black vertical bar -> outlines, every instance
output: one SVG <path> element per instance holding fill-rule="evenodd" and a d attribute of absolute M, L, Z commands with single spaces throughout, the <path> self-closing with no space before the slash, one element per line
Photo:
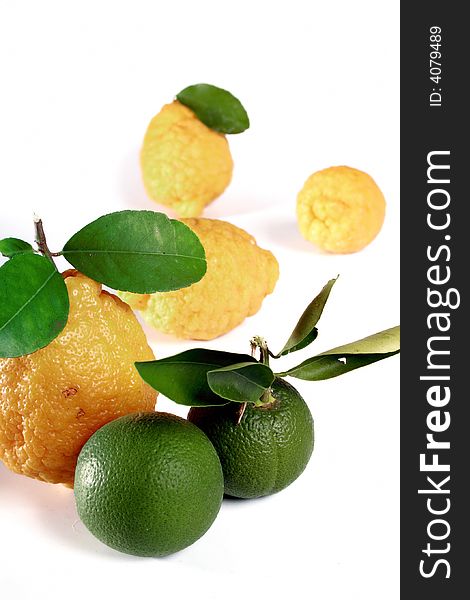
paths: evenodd
<path fill-rule="evenodd" d="M 466 174 L 470 169 L 470 151 L 466 146 L 470 131 L 468 114 L 464 108 L 468 79 L 469 34 L 464 12 L 465 3 L 429 0 L 423 4 L 401 2 L 401 235 L 402 305 L 401 470 L 401 597 L 405 599 L 459 599 L 469 594 L 466 579 L 469 571 L 466 547 L 470 507 L 470 421 L 468 417 L 469 394 L 464 375 L 470 371 L 469 343 L 470 315 L 467 308 L 470 250 L 470 227 L 467 216 L 470 206 L 470 194 L 464 183 Z M 419 464 L 422 453 L 427 466 L 435 459 L 443 470 L 449 464 L 450 470 L 427 471 Z M 450 448 L 432 448 L 433 442 L 450 443 Z M 430 349 L 451 353 L 430 355 Z M 429 168 L 430 162 L 445 168 Z M 446 404 L 446 393 L 451 393 Z"/>

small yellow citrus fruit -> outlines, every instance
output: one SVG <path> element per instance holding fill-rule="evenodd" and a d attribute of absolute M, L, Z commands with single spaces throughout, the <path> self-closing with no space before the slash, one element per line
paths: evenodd
<path fill-rule="evenodd" d="M 371 242 L 377 235 L 382 227 L 385 215 L 385 200 L 381 191 L 373 179 L 365 172 L 346 166 L 335 166 L 316 172 L 309 177 L 297 197 L 297 216 L 300 231 L 305 238 L 325 250 L 334 253 L 349 253 L 359 251 Z"/>
<path fill-rule="evenodd" d="M 145 320 L 158 330 L 181 338 L 204 340 L 212 339 L 229 331 L 241 323 L 246 317 L 254 314 L 258 311 L 265 296 L 273 291 L 279 275 L 279 269 L 277 261 L 271 253 L 258 247 L 254 238 L 243 230 L 229 223 L 219 220 L 199 218 L 181 220 L 196 233 L 205 249 L 207 261 L 207 272 L 201 280 L 190 287 L 171 292 L 142 295 L 121 292 L 120 296 L 134 308 L 140 310 Z"/>
<path fill-rule="evenodd" d="M 59 336 L 46 347 L 26 356 L 15 358 L 0 358 L 0 458 L 13 471 L 44 481 L 72 486 L 77 458 L 82 446 L 94 432 L 107 422 L 128 413 L 153 410 L 157 393 L 143 382 L 134 366 L 134 361 L 150 360 L 154 357 L 141 327 L 129 306 L 113 295 L 101 289 L 101 285 L 75 271 L 67 271 L 64 276 L 70 299 L 70 310 L 67 324 Z"/>
<path fill-rule="evenodd" d="M 205 207 L 222 193 L 231 181 L 233 164 L 228 143 L 225 136 L 212 130 L 202 123 L 189 108 L 176 101 L 172 103 L 165 105 L 162 109 L 151 121 L 146 132 L 141 153 L 141 165 L 144 185 L 149 196 L 157 202 L 173 209 L 179 216 L 188 217 L 200 215 Z"/>

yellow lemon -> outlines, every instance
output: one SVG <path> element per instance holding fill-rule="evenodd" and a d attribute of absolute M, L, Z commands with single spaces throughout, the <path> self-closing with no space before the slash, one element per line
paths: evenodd
<path fill-rule="evenodd" d="M 201 280 L 190 287 L 171 292 L 142 295 L 121 292 L 120 296 L 134 308 L 140 310 L 145 320 L 159 331 L 188 339 L 208 340 L 226 333 L 241 323 L 246 317 L 254 314 L 258 311 L 265 296 L 273 291 L 279 275 L 279 269 L 277 261 L 271 252 L 258 247 L 254 238 L 243 230 L 229 223 L 219 220 L 199 218 L 181 220 L 196 233 L 205 249 L 207 261 L 207 273 Z"/>
<path fill-rule="evenodd" d="M 309 177 L 297 197 L 297 216 L 300 231 L 305 238 L 325 250 L 334 253 L 351 253 L 362 249 L 376 237 L 382 227 L 385 215 L 385 200 L 383 194 L 373 179 L 365 172 L 346 166 L 335 166 L 316 172 Z"/>
<path fill-rule="evenodd" d="M 157 202 L 171 208 L 181 217 L 191 217 L 200 215 L 205 207 L 222 193 L 231 181 L 233 164 L 228 143 L 225 136 L 212 130 L 202 123 L 189 108 L 177 101 L 172 103 L 165 105 L 162 109 L 151 121 L 146 132 L 141 152 L 141 165 L 144 185 L 149 196 Z"/>
<path fill-rule="evenodd" d="M 0 358 L 0 458 L 13 471 L 48 482 L 72 485 L 77 458 L 82 447 L 91 435 L 104 424 L 120 416 L 137 411 L 149 411 L 155 407 L 156 392 L 143 382 L 134 366 L 134 361 L 154 359 L 153 353 L 148 345 L 143 331 L 130 307 L 115 296 L 101 289 L 101 285 L 75 271 L 67 271 L 64 276 L 70 299 L 70 310 L 67 324 L 59 336 L 47 346 L 29 355 L 16 358 Z"/>

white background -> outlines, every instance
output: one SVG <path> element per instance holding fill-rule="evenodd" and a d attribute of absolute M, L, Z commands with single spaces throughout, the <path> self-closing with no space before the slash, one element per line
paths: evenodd
<path fill-rule="evenodd" d="M 284 361 L 289 366 L 311 354 L 398 324 L 399 199 L 398 108 L 398 1 L 225 2 L 202 0 L 195 2 L 1 1 L 0 17 L 1 96 L 0 125 L 0 237 L 14 236 L 32 240 L 32 211 L 42 215 L 51 248 L 56 251 L 79 228 L 104 213 L 127 208 L 158 209 L 144 194 L 138 166 L 138 150 L 149 119 L 181 89 L 191 83 L 210 82 L 233 91 L 247 107 L 253 126 L 243 134 L 229 138 L 236 167 L 231 187 L 205 213 L 206 217 L 224 218 L 246 229 L 279 258 L 281 276 L 276 289 L 256 316 L 207 347 L 246 352 L 250 336 L 262 333 L 276 350 L 282 345 L 305 306 L 329 278 L 341 273 L 321 322 L 316 346 Z M 254 501 L 225 501 L 212 529 L 192 547 L 165 559 L 142 559 L 117 553 L 94 539 L 77 519 L 72 491 L 14 475 L 0 464 L 0 587 L 2 598 L 124 598 L 141 596 L 171 599 L 295 598 L 385 600 L 398 598 L 399 437 L 398 356 L 337 379 L 318 383 L 296 382 L 313 411 L 316 429 L 316 449 L 305 473 L 291 487 L 274 496 Z M 323 255 L 299 236 L 295 218 L 295 197 L 312 171 L 341 163 L 365 170 L 375 178 L 387 198 L 387 220 L 378 238 L 362 252 L 345 256 Z M 157 357 L 162 357 L 201 343 L 179 342 L 146 329 Z M 186 410 L 160 398 L 159 408 L 184 415 Z"/>

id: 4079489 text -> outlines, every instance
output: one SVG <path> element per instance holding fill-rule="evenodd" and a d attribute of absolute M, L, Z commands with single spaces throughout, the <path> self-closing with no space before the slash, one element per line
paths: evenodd
<path fill-rule="evenodd" d="M 441 27 L 437 26 L 431 26 L 429 30 L 429 77 L 434 86 L 431 91 L 429 97 L 429 104 L 433 107 L 440 107 L 442 103 L 442 88 L 440 87 L 440 83 L 442 76 L 442 66 L 441 59 L 442 55 L 441 50 L 442 43 Z"/>

